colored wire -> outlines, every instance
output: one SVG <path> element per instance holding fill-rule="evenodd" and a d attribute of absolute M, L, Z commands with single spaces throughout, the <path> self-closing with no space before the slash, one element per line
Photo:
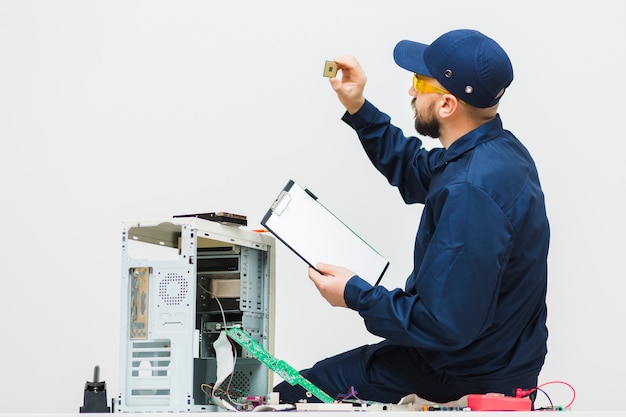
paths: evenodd
<path fill-rule="evenodd" d="M 336 398 L 336 401 L 340 402 L 348 399 L 353 398 L 360 403 L 363 403 L 364 401 L 360 399 L 357 395 L 359 393 L 355 390 L 354 386 L 351 386 L 346 394 L 338 394 Z"/>
<path fill-rule="evenodd" d="M 537 391 L 541 391 L 545 396 L 549 402 L 550 404 L 550 405 L 549 409 L 554 410 L 554 405 L 550 397 L 544 390 L 540 388 L 536 388 Z"/>
<path fill-rule="evenodd" d="M 567 386 L 571 389 L 573 394 L 572 397 L 571 401 L 565 406 L 564 405 L 564 409 L 569 409 L 574 402 L 576 397 L 576 392 L 573 386 L 567 382 L 556 380 L 553 381 L 545 382 L 545 383 L 538 385 L 536 389 L 538 389 L 545 386 L 545 385 L 552 384 L 557 384 L 555 383 L 563 384 Z"/>
<path fill-rule="evenodd" d="M 225 316 L 225 312 L 223 307 L 218 297 L 212 292 L 203 287 L 202 285 L 198 284 L 198 288 L 199 287 L 204 291 L 209 294 L 212 295 L 218 304 L 220 309 L 224 326 L 224 328 L 227 328 L 227 324 Z"/>
<path fill-rule="evenodd" d="M 205 386 L 212 387 L 212 395 L 217 397 L 223 400 L 226 399 L 231 405 L 235 406 L 239 405 L 235 399 L 231 395 L 231 386 L 234 376 L 234 371 L 230 375 L 226 389 L 221 389 L 218 387 L 205 384 L 201 384 L 201 390 L 208 396 L 212 396 L 202 388 Z M 222 317 L 224 328 L 228 327 L 227 326 L 227 322 L 225 316 L 225 312 L 223 307 L 218 297 L 212 292 L 203 287 L 202 285 L 198 284 L 201 289 L 207 293 L 213 296 L 219 306 Z M 237 353 L 236 349 L 232 349 L 233 353 L 233 370 L 236 365 L 237 359 Z M 231 345 L 232 347 L 232 342 L 228 339 Z M 223 395 L 215 395 L 218 393 Z"/>
<path fill-rule="evenodd" d="M 533 392 L 538 390 L 544 393 L 548 399 L 551 405 L 551 409 L 555 408 L 549 396 L 542 390 L 540 388 L 550 384 L 563 384 L 567 386 L 571 389 L 573 394 L 571 400 L 563 409 L 567 409 L 571 407 L 575 400 L 576 396 L 576 392 L 573 386 L 566 382 L 558 380 L 550 381 L 541 384 L 536 387 L 526 391 L 523 391 L 521 395 L 523 398 L 529 395 Z"/>

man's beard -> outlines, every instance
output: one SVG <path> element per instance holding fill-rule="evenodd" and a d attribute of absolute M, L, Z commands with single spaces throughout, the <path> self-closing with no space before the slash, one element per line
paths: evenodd
<path fill-rule="evenodd" d="M 417 110 L 415 106 L 415 97 L 412 100 L 412 106 L 414 110 L 415 114 L 414 118 L 415 120 L 415 129 L 419 134 L 433 138 L 440 138 L 440 124 L 436 117 L 433 116 L 433 112 L 434 104 L 431 103 L 427 110 L 427 113 L 430 117 L 427 119 L 418 115 Z"/>

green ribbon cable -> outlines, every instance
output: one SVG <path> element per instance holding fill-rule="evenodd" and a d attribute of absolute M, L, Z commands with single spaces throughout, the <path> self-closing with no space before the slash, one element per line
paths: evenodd
<path fill-rule="evenodd" d="M 233 327 L 226 330 L 226 334 L 245 349 L 257 359 L 291 385 L 300 385 L 313 395 L 325 403 L 333 403 L 334 399 L 305 378 L 294 368 L 282 360 L 278 360 L 265 349 L 260 343 L 253 339 L 250 335 L 240 328 Z"/>

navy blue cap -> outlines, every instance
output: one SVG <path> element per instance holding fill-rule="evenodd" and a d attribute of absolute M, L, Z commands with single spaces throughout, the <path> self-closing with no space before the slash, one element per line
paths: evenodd
<path fill-rule="evenodd" d="M 482 108 L 491 107 L 498 103 L 504 89 L 508 87 L 513 79 L 513 68 L 508 56 L 504 50 L 494 40 L 475 30 L 461 29 L 448 32 L 442 35 L 429 45 L 407 40 L 400 41 L 395 47 L 393 53 L 395 62 L 401 67 L 412 72 L 437 79 L 442 86 L 458 98 L 475 107 Z"/>

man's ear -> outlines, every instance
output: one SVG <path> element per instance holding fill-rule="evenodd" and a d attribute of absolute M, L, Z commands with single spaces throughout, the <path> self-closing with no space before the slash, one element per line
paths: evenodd
<path fill-rule="evenodd" d="M 459 101 L 453 94 L 449 94 L 442 95 L 439 107 L 439 115 L 441 118 L 445 118 L 449 117 L 455 113 L 460 105 Z"/>

